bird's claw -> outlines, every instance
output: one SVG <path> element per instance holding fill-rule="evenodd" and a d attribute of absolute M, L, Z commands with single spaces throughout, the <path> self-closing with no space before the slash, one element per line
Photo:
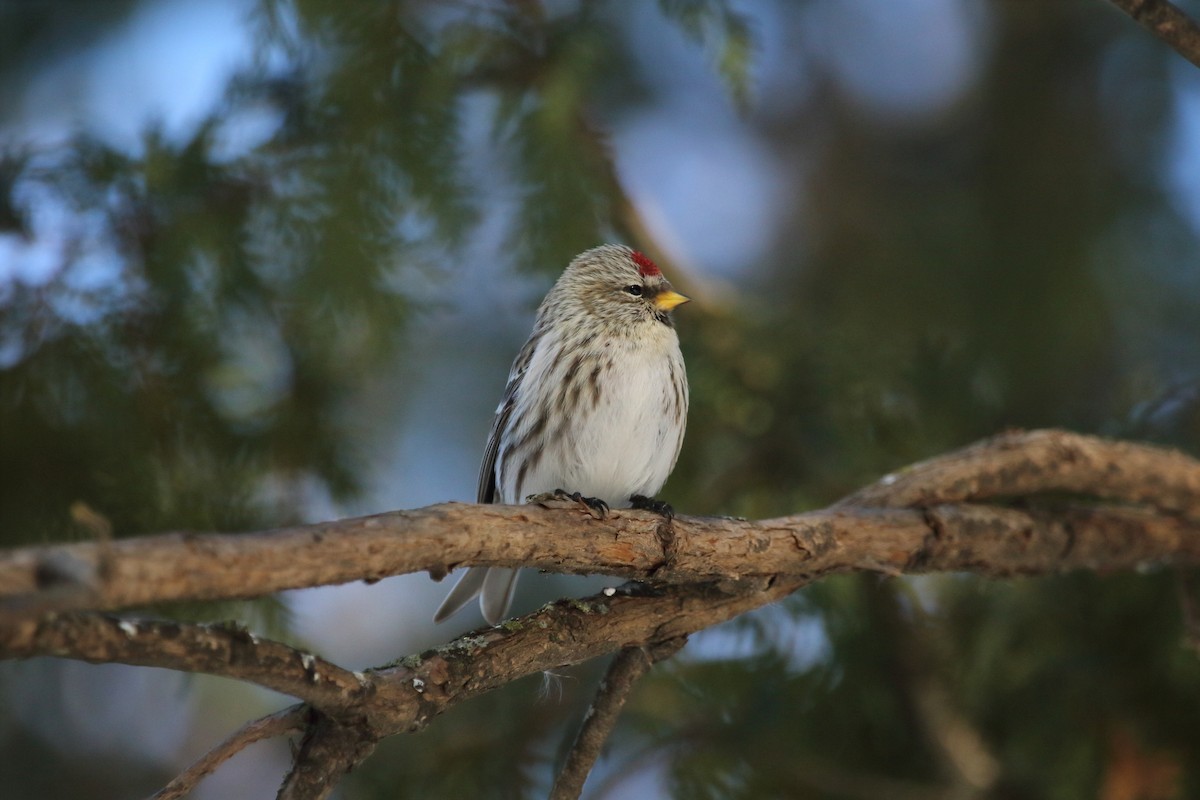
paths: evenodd
<path fill-rule="evenodd" d="M 631 508 L 635 509 L 651 511 L 660 515 L 669 520 L 673 519 L 675 515 L 673 508 L 669 503 L 659 500 L 641 495 L 632 495 L 630 498 Z"/>
<path fill-rule="evenodd" d="M 525 502 L 538 504 L 547 507 L 564 507 L 565 502 L 580 506 L 596 519 L 605 519 L 609 512 L 609 505 L 602 499 L 582 496 L 580 492 L 569 493 L 562 489 L 557 489 L 552 492 L 546 492 L 528 496 Z"/>

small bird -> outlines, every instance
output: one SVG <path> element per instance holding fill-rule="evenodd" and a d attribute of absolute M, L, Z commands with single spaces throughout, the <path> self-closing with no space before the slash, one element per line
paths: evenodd
<path fill-rule="evenodd" d="M 587 250 L 571 262 L 540 304 L 533 330 L 511 367 L 503 398 L 497 409 L 479 473 L 477 502 L 517 504 L 526 498 L 569 497 L 604 515 L 610 506 L 647 508 L 670 515 L 670 506 L 652 499 L 672 471 L 682 445 L 689 399 L 685 367 L 671 316 L 672 309 L 690 299 L 674 291 L 655 262 L 630 247 L 609 244 Z M 502 620 L 510 607 L 517 575 L 516 569 L 470 567 L 438 608 L 433 620 L 440 623 L 478 596 L 484 618 L 493 625 Z"/>

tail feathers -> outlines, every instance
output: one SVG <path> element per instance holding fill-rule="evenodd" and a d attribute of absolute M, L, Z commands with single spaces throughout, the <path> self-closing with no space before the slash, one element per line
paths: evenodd
<path fill-rule="evenodd" d="M 514 569 L 500 568 L 473 567 L 466 570 L 458 582 L 447 595 L 434 615 L 434 622 L 439 623 L 456 613 L 468 604 L 475 596 L 480 596 L 480 605 L 485 619 L 491 624 L 497 624 L 505 618 L 512 601 L 518 571 Z"/>
<path fill-rule="evenodd" d="M 484 618 L 491 624 L 497 624 L 505 618 L 511 605 L 514 593 L 518 570 L 505 568 L 492 568 L 487 570 L 487 574 L 483 584 L 480 603 Z"/>
<path fill-rule="evenodd" d="M 481 592 L 488 572 L 488 568 L 482 567 L 473 567 L 466 570 L 457 583 L 447 595 L 435 613 L 434 622 L 439 623 L 450 617 L 461 609 Z"/>

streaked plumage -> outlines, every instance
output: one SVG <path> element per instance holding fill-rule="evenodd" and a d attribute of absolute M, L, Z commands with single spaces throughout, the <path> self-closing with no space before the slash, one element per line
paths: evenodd
<path fill-rule="evenodd" d="M 622 245 L 606 245 L 584 252 L 571 262 L 539 307 L 533 331 L 513 363 L 502 402 L 497 410 L 480 470 L 477 499 L 481 503 L 521 503 L 527 496 L 561 489 L 605 501 L 610 507 L 628 507 L 632 495 L 652 497 L 665 482 L 678 457 L 686 424 L 688 385 L 677 336 L 671 324 L 670 310 L 687 299 L 673 291 L 657 267 L 647 257 Z M 503 619 L 511 602 L 517 570 L 470 568 L 436 611 L 435 622 L 448 618 L 478 594 L 485 619 L 494 624 Z"/>

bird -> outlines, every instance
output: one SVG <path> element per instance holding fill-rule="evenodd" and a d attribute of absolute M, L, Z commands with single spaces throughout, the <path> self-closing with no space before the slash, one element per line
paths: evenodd
<path fill-rule="evenodd" d="M 687 375 L 671 311 L 690 299 L 674 290 L 658 266 L 645 254 L 621 244 L 604 244 L 581 253 L 571 261 L 540 304 L 531 333 L 512 364 L 502 399 L 496 410 L 480 468 L 476 502 L 513 504 L 556 497 L 573 499 L 604 517 L 610 507 L 647 508 L 669 516 L 674 513 L 667 503 L 653 499 L 673 470 L 682 446 L 689 400 Z M 468 567 L 437 610 L 433 621 L 442 622 L 478 596 L 484 618 L 495 626 L 510 609 L 518 571 L 510 568 Z"/>

